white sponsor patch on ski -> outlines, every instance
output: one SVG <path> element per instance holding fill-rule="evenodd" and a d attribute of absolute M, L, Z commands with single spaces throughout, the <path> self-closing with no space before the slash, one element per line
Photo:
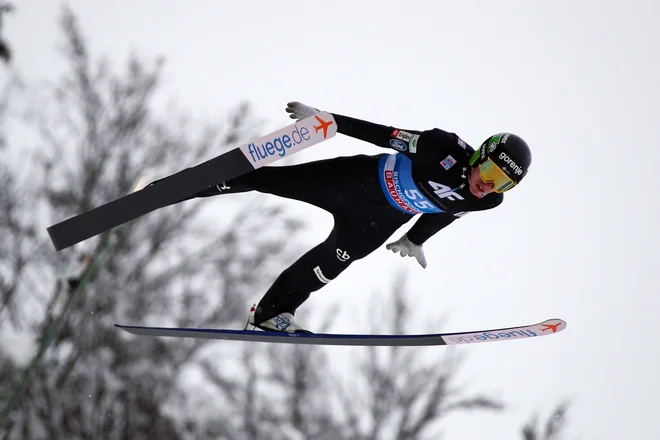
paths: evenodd
<path fill-rule="evenodd" d="M 326 112 L 322 112 L 313 116 L 301 120 L 280 130 L 266 135 L 240 147 L 242 152 L 255 169 L 266 165 L 319 143 L 332 137 L 337 133 L 337 125 L 332 115 Z"/>
<path fill-rule="evenodd" d="M 548 320 L 542 323 L 536 325 L 497 330 L 468 333 L 447 334 L 442 336 L 447 345 L 469 344 L 501 340 L 520 339 L 526 339 L 556 333 L 564 330 L 567 322 L 557 319 L 555 320 Z"/>
<path fill-rule="evenodd" d="M 318 266 L 316 266 L 313 270 L 317 277 L 322 283 L 327 284 L 331 281 L 330 279 L 326 278 L 322 272 L 321 268 Z"/>

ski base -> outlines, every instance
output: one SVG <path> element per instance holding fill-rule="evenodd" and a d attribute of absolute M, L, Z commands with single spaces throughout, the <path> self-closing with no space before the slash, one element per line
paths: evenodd
<path fill-rule="evenodd" d="M 355 334 L 305 333 L 270 332 L 245 330 L 135 326 L 115 324 L 116 327 L 133 334 L 143 336 L 212 339 L 255 342 L 320 345 L 373 346 L 426 346 L 455 345 L 536 338 L 541 336 L 550 335 L 563 331 L 568 324 L 560 319 L 550 319 L 540 323 L 526 326 L 476 331 L 453 333 L 398 335 L 393 334 L 385 335 Z"/>

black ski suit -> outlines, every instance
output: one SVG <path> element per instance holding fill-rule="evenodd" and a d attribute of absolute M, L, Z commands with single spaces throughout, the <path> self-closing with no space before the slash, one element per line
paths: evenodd
<path fill-rule="evenodd" d="M 288 268 L 281 273 L 259 303 L 255 319 L 259 323 L 285 312 L 293 313 L 314 292 L 335 278 L 353 262 L 365 257 L 382 245 L 398 228 L 420 213 L 419 218 L 407 233 L 408 240 L 420 246 L 437 232 L 468 212 L 491 209 L 503 202 L 503 194 L 493 192 L 479 199 L 470 192 L 467 177 L 469 173 L 469 159 L 475 150 L 456 135 L 436 128 L 426 131 L 406 130 L 377 124 L 333 113 L 339 133 L 393 150 L 394 154 L 360 155 L 322 160 L 292 166 L 264 167 L 193 196 L 204 197 L 249 191 L 268 193 L 309 203 L 332 213 L 335 224 L 326 240 L 307 252 Z"/>

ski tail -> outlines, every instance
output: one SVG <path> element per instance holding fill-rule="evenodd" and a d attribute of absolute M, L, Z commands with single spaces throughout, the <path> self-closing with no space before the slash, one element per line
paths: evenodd
<path fill-rule="evenodd" d="M 316 115 L 309 117 L 229 151 L 208 161 L 184 170 L 162 179 L 158 185 L 149 186 L 137 191 L 50 226 L 47 230 L 55 249 L 59 251 L 106 231 L 154 211 L 186 199 L 219 183 L 228 181 L 303 150 L 335 136 L 337 132 L 337 125 L 331 113 L 322 112 Z"/>

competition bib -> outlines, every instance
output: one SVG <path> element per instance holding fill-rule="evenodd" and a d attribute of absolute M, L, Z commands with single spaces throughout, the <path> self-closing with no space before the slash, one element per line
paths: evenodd
<path fill-rule="evenodd" d="M 397 153 L 381 158 L 379 162 L 379 176 L 382 189 L 389 203 L 396 208 L 412 215 L 426 213 L 437 213 L 444 212 L 424 196 L 419 190 L 415 184 L 411 173 L 412 167 L 411 160 L 405 156 Z"/>

